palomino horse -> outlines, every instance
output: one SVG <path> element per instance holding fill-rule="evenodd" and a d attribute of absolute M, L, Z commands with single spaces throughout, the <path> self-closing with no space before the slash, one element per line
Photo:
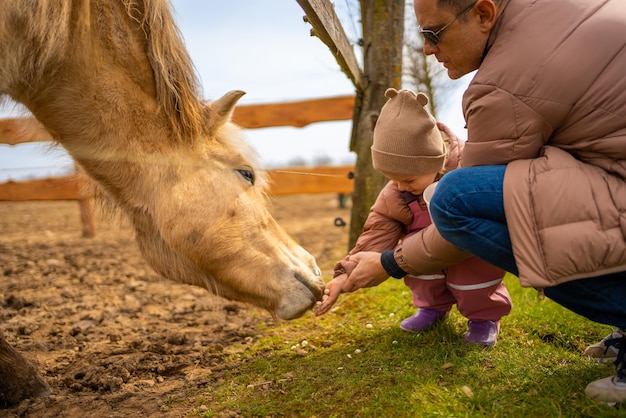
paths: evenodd
<path fill-rule="evenodd" d="M 131 219 L 141 251 L 151 266 L 164 277 L 181 282 L 201 286 L 222 297 L 252 304 L 265 309 L 278 318 L 291 319 L 301 316 L 321 298 L 323 283 L 314 258 L 287 235 L 268 212 L 264 189 L 266 182 L 262 171 L 258 170 L 252 150 L 243 140 L 239 129 L 230 122 L 233 108 L 244 92 L 234 91 L 211 103 L 202 103 L 194 70 L 172 17 L 167 0 L 4 0 L 0 9 L 0 93 L 24 104 L 102 189 L 102 194 L 117 204 Z"/>

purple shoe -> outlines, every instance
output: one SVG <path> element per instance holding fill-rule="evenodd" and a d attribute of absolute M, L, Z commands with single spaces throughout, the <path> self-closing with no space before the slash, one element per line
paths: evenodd
<path fill-rule="evenodd" d="M 438 322 L 442 320 L 447 316 L 447 312 L 433 309 L 420 308 L 417 313 L 403 320 L 400 325 L 400 328 L 408 332 L 416 333 L 425 331 L 433 326 Z"/>
<path fill-rule="evenodd" d="M 468 323 L 468 330 L 464 337 L 464 340 L 469 343 L 482 345 L 486 347 L 495 345 L 498 337 L 500 326 L 499 321 L 474 321 L 470 320 Z"/>

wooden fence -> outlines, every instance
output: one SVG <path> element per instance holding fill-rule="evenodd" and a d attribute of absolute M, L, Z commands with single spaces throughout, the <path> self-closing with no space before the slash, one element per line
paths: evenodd
<path fill-rule="evenodd" d="M 348 120 L 352 119 L 354 96 L 340 96 L 338 97 L 280 103 L 276 104 L 244 105 L 236 107 L 232 120 L 243 128 L 251 129 L 284 126 L 302 127 L 312 123 L 328 121 Z M 10 181 L 0 184 L 0 201 L 71 200 L 77 200 L 80 206 L 82 229 L 83 236 L 92 238 L 95 234 L 95 223 L 93 215 L 93 195 L 87 192 L 81 174 L 77 172 L 72 175 L 24 181 Z M 301 193 L 351 193 L 353 189 L 352 172 L 354 168 L 351 164 L 340 166 L 308 167 L 292 167 L 268 170 L 271 187 L 270 195 L 283 195 Z M 51 136 L 35 118 L 10 118 L 0 119 L 0 144 L 16 145 L 21 143 L 53 141 Z"/>

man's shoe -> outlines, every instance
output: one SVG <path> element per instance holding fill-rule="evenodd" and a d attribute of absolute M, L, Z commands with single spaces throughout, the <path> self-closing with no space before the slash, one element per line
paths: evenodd
<path fill-rule="evenodd" d="M 592 399 L 602 402 L 613 403 L 619 403 L 626 402 L 626 337 L 622 331 L 616 338 L 607 338 L 602 341 L 606 348 L 605 351 L 608 352 L 611 348 L 615 348 L 617 352 L 614 363 L 617 371 L 617 376 L 602 379 L 592 382 L 586 387 L 585 394 Z M 615 332 L 610 335 L 614 336 Z"/>
<path fill-rule="evenodd" d="M 500 327 L 499 321 L 476 321 L 470 320 L 468 324 L 468 330 L 464 337 L 465 341 L 472 344 L 478 344 L 486 347 L 496 345 Z"/>
<path fill-rule="evenodd" d="M 626 337 L 624 329 L 616 328 L 612 333 L 599 342 L 587 347 L 584 352 L 584 356 L 602 363 L 606 363 L 615 362 L 618 352 L 618 348 L 614 345 L 607 346 L 606 342 L 612 340 L 618 339 Z"/>
<path fill-rule="evenodd" d="M 626 381 L 615 376 L 613 376 L 591 382 L 587 386 L 585 390 L 585 395 L 596 401 L 611 403 L 619 403 L 626 402 Z"/>
<path fill-rule="evenodd" d="M 424 308 L 420 308 L 416 314 L 403 320 L 400 325 L 401 329 L 408 332 L 417 333 L 422 332 L 427 330 L 443 319 L 447 316 L 447 312 L 433 309 Z"/>

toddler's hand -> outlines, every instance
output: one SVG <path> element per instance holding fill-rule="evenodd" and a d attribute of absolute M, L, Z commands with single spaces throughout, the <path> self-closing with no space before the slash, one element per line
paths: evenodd
<path fill-rule="evenodd" d="M 343 274 L 336 277 L 327 284 L 324 293 L 322 304 L 315 308 L 315 315 L 319 316 L 327 312 L 335 303 L 342 292 L 342 288 L 347 279 L 347 274 Z"/>

